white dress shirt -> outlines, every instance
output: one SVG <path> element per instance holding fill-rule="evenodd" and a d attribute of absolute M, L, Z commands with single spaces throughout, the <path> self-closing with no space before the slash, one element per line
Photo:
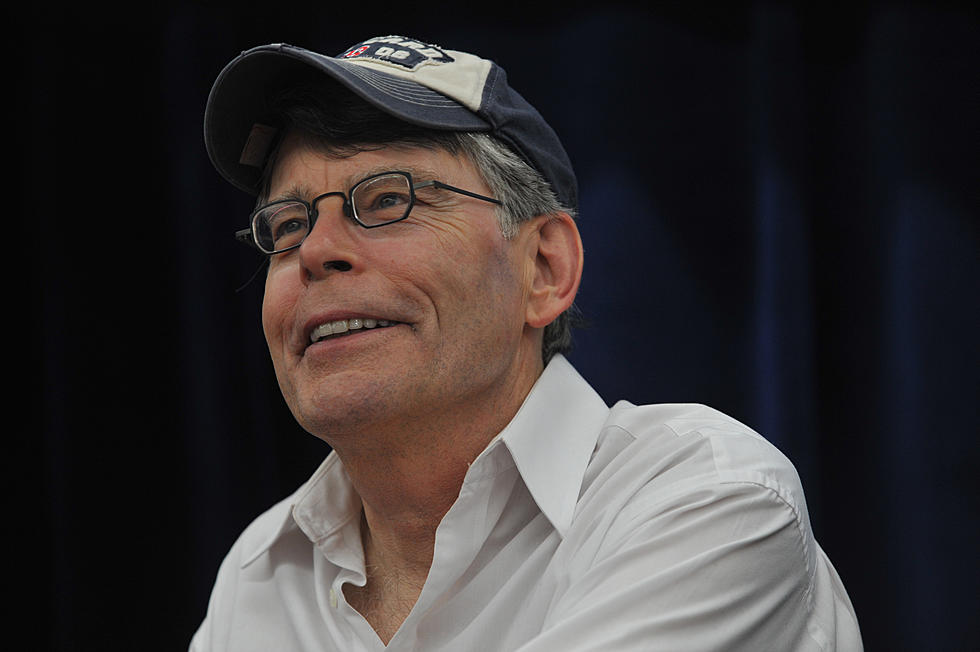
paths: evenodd
<path fill-rule="evenodd" d="M 555 356 L 511 422 L 470 466 L 456 501 L 437 528 L 432 566 L 416 604 L 387 647 L 344 596 L 343 584 L 364 585 L 366 576 L 360 534 L 360 501 L 336 455 L 331 453 L 305 486 L 252 522 L 234 545 L 219 570 L 207 614 L 190 647 L 193 652 L 417 650 L 428 652 L 729 651 L 862 650 L 855 614 L 840 579 L 812 535 L 800 481 L 791 463 L 761 436 L 726 415 L 700 405 L 633 405 L 622 401 L 610 409 L 563 357 Z"/>

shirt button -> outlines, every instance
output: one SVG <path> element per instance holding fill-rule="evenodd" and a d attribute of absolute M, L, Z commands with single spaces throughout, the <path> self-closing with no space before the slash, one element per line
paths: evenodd
<path fill-rule="evenodd" d="M 338 604 L 338 600 L 336 592 L 334 589 L 331 589 L 329 593 L 329 603 L 332 608 L 337 608 Z"/>

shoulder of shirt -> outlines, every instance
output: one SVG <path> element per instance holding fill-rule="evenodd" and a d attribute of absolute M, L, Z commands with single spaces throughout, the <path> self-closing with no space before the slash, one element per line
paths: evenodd
<path fill-rule="evenodd" d="M 708 485 L 754 485 L 771 493 L 795 512 L 798 519 L 806 519 L 806 508 L 800 481 L 794 465 L 777 448 L 748 426 L 717 410 L 700 404 L 665 404 L 636 406 L 623 400 L 613 406 L 604 425 L 593 461 L 613 468 L 604 469 L 606 475 L 617 467 L 628 467 L 638 483 L 647 481 L 655 485 L 660 496 L 703 488 Z"/>
<path fill-rule="evenodd" d="M 645 544 L 653 544 L 667 558 L 698 564 L 688 555 L 701 550 L 738 550 L 750 557 L 732 556 L 736 560 L 750 559 L 756 549 L 769 556 L 755 567 L 779 574 L 782 582 L 791 572 L 797 578 L 807 612 L 827 608 L 827 600 L 841 605 L 832 613 L 854 613 L 833 571 L 813 536 L 800 478 L 789 459 L 752 428 L 717 410 L 698 404 L 635 405 L 621 401 L 611 408 L 590 461 L 568 538 L 570 558 L 580 558 L 583 568 L 591 569 L 616 559 L 632 560 Z M 822 611 L 821 622 L 808 625 L 818 640 L 833 640 L 834 616 Z M 701 554 L 699 559 L 721 564 L 720 557 Z M 850 626 L 842 625 L 845 640 Z M 765 540 L 768 546 L 754 547 Z"/>
<path fill-rule="evenodd" d="M 599 555 L 601 549 L 612 550 L 639 531 L 650 532 L 649 525 L 676 522 L 682 513 L 709 520 L 732 505 L 752 505 L 753 522 L 783 523 L 792 527 L 784 532 L 800 541 L 807 576 L 813 581 L 817 554 L 801 484 L 794 465 L 774 446 L 746 425 L 712 408 L 696 404 L 666 404 L 638 406 L 622 401 L 613 406 L 604 425 L 586 472 L 572 525 L 571 540 L 586 540 L 591 532 L 603 532 L 602 541 L 590 547 L 584 544 L 579 551 L 587 555 Z"/>

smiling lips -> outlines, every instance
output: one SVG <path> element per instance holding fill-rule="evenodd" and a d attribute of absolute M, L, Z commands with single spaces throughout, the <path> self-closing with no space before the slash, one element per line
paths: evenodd
<path fill-rule="evenodd" d="M 355 330 L 387 327 L 399 323 L 386 320 L 380 320 L 369 318 L 352 318 L 354 319 L 332 321 L 321 325 L 312 330 L 310 337 L 311 343 L 315 343 L 322 339 L 334 335 L 343 335 Z"/>

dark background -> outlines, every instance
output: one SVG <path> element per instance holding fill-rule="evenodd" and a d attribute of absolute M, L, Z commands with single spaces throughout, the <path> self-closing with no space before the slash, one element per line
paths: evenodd
<path fill-rule="evenodd" d="M 869 650 L 966 650 L 978 647 L 977 478 L 978 27 L 977 14 L 955 4 L 669 4 L 648 8 L 623 3 L 482 5 L 198 2 L 157 9 L 30 6 L 20 9 L 9 35 L 6 132 L 13 165 L 5 224 L 14 246 L 8 258 L 13 359 L 24 362 L 10 412 L 28 417 L 6 429 L 14 445 L 7 461 L 17 612 L 37 620 L 28 650 L 183 650 L 203 615 L 218 563 L 242 528 L 258 513 L 292 491 L 315 469 L 328 449 L 296 426 L 279 396 L 260 329 L 261 278 L 239 293 L 260 262 L 230 237 L 244 222 L 252 201 L 219 179 L 204 153 L 201 121 L 208 90 L 220 69 L 242 49 L 278 40 L 333 53 L 370 36 L 396 33 L 494 58 L 561 134 L 579 174 L 586 269 L 579 302 L 591 326 L 577 335 L 572 360 L 608 401 L 708 403 L 755 427 L 788 454 L 804 479 L 814 531 L 848 587 Z"/>

